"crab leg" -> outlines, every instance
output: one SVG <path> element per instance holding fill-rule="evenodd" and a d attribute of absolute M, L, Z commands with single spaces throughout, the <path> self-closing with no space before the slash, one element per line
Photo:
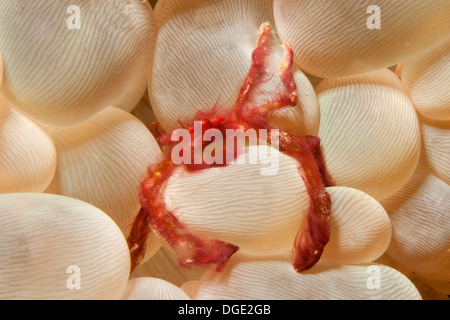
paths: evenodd
<path fill-rule="evenodd" d="M 253 79 L 260 76 L 266 71 L 262 68 L 265 64 L 260 62 L 258 59 L 254 59 L 245 82 L 241 89 L 241 93 L 245 93 L 238 99 L 237 107 L 234 110 L 239 117 L 248 123 L 258 127 L 269 128 L 270 126 L 268 122 L 264 117 L 280 109 L 287 107 L 294 107 L 297 103 L 297 90 L 292 71 L 293 63 L 293 52 L 291 47 L 287 44 L 283 44 L 282 46 L 284 50 L 283 58 L 278 67 L 278 74 L 284 87 L 283 91 L 277 91 L 275 98 L 259 106 L 248 106 L 245 100 L 249 90 L 248 88 L 253 89 L 248 84 L 249 79 Z M 263 54 L 268 54 L 270 48 L 263 46 L 254 50 L 257 53 L 264 48 Z M 258 41 L 263 44 L 267 44 L 267 42 Z M 254 53 L 253 56 L 259 57 L 259 55 Z M 259 34 L 264 35 L 263 31 Z M 262 29 L 265 30 L 263 26 Z"/>
<path fill-rule="evenodd" d="M 256 86 L 264 81 L 262 78 L 266 73 L 269 62 L 269 58 L 271 51 L 271 29 L 268 23 L 263 23 L 260 28 L 256 47 L 252 53 L 252 60 L 250 68 L 242 85 L 235 104 L 233 108 L 237 114 L 241 113 L 243 109 L 251 99 L 250 95 L 252 91 Z"/>
<path fill-rule="evenodd" d="M 328 242 L 330 237 L 330 221 L 329 221 L 331 202 L 330 197 L 325 188 L 326 186 L 322 172 L 326 169 L 321 169 L 315 158 L 321 157 L 321 154 L 315 154 L 317 146 L 311 142 L 309 137 L 301 137 L 284 132 L 280 137 L 280 150 L 296 159 L 300 163 L 299 170 L 301 176 L 304 181 L 308 193 L 310 197 L 310 205 L 308 213 L 304 218 L 296 237 L 293 248 L 294 260 L 293 264 L 296 271 L 301 272 L 310 268 L 318 262 L 325 246 Z"/>
<path fill-rule="evenodd" d="M 230 257 L 238 250 L 237 246 L 220 240 L 212 239 L 203 239 L 197 236 L 189 230 L 187 226 L 180 222 L 174 214 L 167 209 L 163 193 L 163 188 L 165 183 L 175 170 L 176 166 L 172 161 L 167 160 L 150 169 L 150 174 L 148 179 L 141 184 L 141 200 L 142 208 L 135 220 L 128 242 L 130 249 L 132 260 L 132 272 L 137 265 L 141 262 L 145 252 L 145 242 L 150 229 L 143 226 L 146 222 L 163 237 L 174 250 L 177 256 L 179 264 L 184 267 L 199 266 L 221 271 Z"/>
<path fill-rule="evenodd" d="M 133 222 L 130 234 L 127 239 L 128 247 L 129 247 L 131 264 L 130 273 L 131 274 L 137 266 L 141 263 L 143 258 L 145 254 L 146 247 L 146 243 L 149 233 L 151 232 L 148 217 L 148 213 L 142 207 L 138 214 Z"/>
<path fill-rule="evenodd" d="M 280 131 L 279 150 L 291 156 L 299 162 L 299 170 L 310 197 L 310 208 L 297 234 L 293 248 L 294 258 L 294 267 L 297 273 L 311 268 L 320 259 L 322 252 L 330 237 L 330 223 L 329 219 L 331 203 L 330 197 L 324 187 L 334 185 L 334 182 L 327 172 L 320 146 L 320 138 L 311 136 L 303 137 Z M 249 108 L 240 108 L 236 110 L 243 119 L 254 126 L 272 129 L 267 120 L 262 117 L 282 108 L 296 105 L 298 94 L 292 71 L 293 63 L 293 49 L 287 44 L 283 45 L 284 52 L 283 59 L 278 68 L 278 74 L 284 87 L 284 92 L 277 92 L 277 96 L 271 101 L 260 106 Z M 249 74 L 250 79 L 254 68 L 251 68 Z"/>

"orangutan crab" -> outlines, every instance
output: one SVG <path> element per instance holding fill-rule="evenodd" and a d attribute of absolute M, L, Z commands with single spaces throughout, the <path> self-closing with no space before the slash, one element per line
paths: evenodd
<path fill-rule="evenodd" d="M 159 163 L 150 166 L 147 179 L 141 184 L 140 195 L 142 207 L 133 223 L 128 240 L 132 263 L 131 272 L 141 262 L 145 252 L 145 243 L 151 228 L 159 233 L 175 251 L 180 265 L 184 267 L 197 266 L 210 268 L 221 271 L 229 259 L 239 248 L 233 244 L 214 239 L 203 239 L 190 232 L 187 226 L 180 222 L 174 214 L 167 209 L 163 194 L 163 187 L 178 166 L 182 164 L 187 171 L 205 170 L 212 165 L 204 163 L 175 164 L 171 157 L 171 152 L 175 146 L 170 135 L 164 131 L 155 123 L 152 130 L 165 155 L 165 159 Z M 192 121 L 180 121 L 181 126 L 191 133 L 191 148 L 194 148 L 193 122 L 201 121 L 203 131 L 213 128 L 225 134 L 227 129 L 275 129 L 267 119 L 266 116 L 282 108 L 297 106 L 297 90 L 292 71 L 293 57 L 292 48 L 287 44 L 283 44 L 284 54 L 283 59 L 278 69 L 283 88 L 277 92 L 273 99 L 261 105 L 254 106 L 252 96 L 255 88 L 263 82 L 270 54 L 271 27 L 265 22 L 260 28 L 256 48 L 252 54 L 252 63 L 233 107 L 227 111 L 216 104 L 212 109 L 206 112 L 198 112 Z M 297 234 L 293 248 L 294 258 L 293 266 L 297 272 L 309 269 L 318 261 L 330 236 L 330 224 L 329 220 L 331 201 L 325 187 L 335 185 L 332 179 L 327 173 L 320 147 L 320 138 L 313 136 L 299 136 L 280 130 L 277 148 L 298 161 L 300 174 L 306 186 L 310 199 L 310 208 Z M 202 142 L 203 150 L 209 143 Z M 237 150 L 232 150 L 235 158 Z M 267 143 L 271 144 L 270 136 Z"/>

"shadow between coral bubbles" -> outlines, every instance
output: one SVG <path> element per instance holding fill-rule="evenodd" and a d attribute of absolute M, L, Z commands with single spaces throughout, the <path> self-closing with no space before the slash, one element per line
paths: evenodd
<path fill-rule="evenodd" d="M 158 0 L 149 0 L 149 2 L 152 7 L 153 8 L 154 8 Z"/>

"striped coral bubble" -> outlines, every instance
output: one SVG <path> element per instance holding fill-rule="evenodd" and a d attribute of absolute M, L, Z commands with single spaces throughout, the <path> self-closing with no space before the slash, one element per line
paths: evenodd
<path fill-rule="evenodd" d="M 331 263 L 319 263 L 310 270 L 299 274 L 294 271 L 288 256 L 283 256 L 268 258 L 258 258 L 240 255 L 229 261 L 231 265 L 222 273 L 206 272 L 199 282 L 193 299 L 208 300 L 254 300 L 321 300 L 325 299 L 334 300 L 348 300 L 356 299 L 363 300 L 374 299 L 389 300 L 404 299 L 408 300 L 421 299 L 420 294 L 411 282 L 402 274 L 394 269 L 386 266 L 374 264 L 346 265 Z M 371 278 L 379 276 L 379 285 Z"/>
<path fill-rule="evenodd" d="M 344 187 L 329 187 L 327 190 L 331 197 L 331 234 L 329 243 L 325 247 L 324 253 L 321 258 L 323 260 L 346 264 L 354 264 L 374 261 L 384 253 L 389 245 L 391 238 L 391 225 L 390 220 L 386 212 L 379 202 L 363 192 L 356 189 Z"/>
<path fill-rule="evenodd" d="M 55 172 L 57 159 L 55 146 L 50 136 L 37 124 L 32 121 L 16 110 L 15 106 L 4 96 L 0 95 L 0 193 L 27 192 L 41 192 L 45 190 L 52 180 L 53 176 Z"/>
<path fill-rule="evenodd" d="M 321 116 L 319 134 L 327 167 L 337 186 L 345 186 L 358 189 L 367 193 L 378 200 L 390 195 L 404 185 L 413 173 L 419 160 L 420 150 L 420 131 L 418 118 L 414 108 L 403 89 L 399 79 L 388 68 L 367 73 L 348 77 L 324 79 L 316 89 L 319 101 Z"/>
<path fill-rule="evenodd" d="M 295 55 L 295 62 L 305 71 L 319 77 L 327 78 L 353 75 L 390 67 L 424 52 L 429 49 L 438 46 L 443 40 L 448 38 L 448 30 L 450 26 L 450 8 L 445 1 L 422 1 L 418 0 L 404 1 L 381 0 L 376 2 L 355 0 L 347 1 L 338 1 L 320 0 L 316 1 L 300 0 L 274 0 L 274 13 L 276 25 L 282 41 L 292 43 Z M 372 23 L 373 19 L 379 20 L 380 24 L 379 29 L 369 27 Z M 375 5 L 379 10 L 374 9 Z"/>
<path fill-rule="evenodd" d="M 425 168 L 420 166 L 409 182 L 401 189 L 390 197 L 381 202 L 388 213 L 392 224 L 392 240 L 386 253 L 400 264 L 416 273 L 426 281 L 431 280 L 431 285 L 446 294 L 450 294 L 450 255 L 450 225 L 449 221 L 450 207 L 450 186 L 433 175 Z"/>
<path fill-rule="evenodd" d="M 422 136 L 422 147 L 420 163 L 426 167 L 437 177 L 449 185 L 450 183 L 450 121 L 441 121 L 429 119 L 424 117 L 420 117 L 420 125 Z"/>
<path fill-rule="evenodd" d="M 150 57 L 154 46 L 155 34 L 152 9 L 147 1 L 134 0 L 126 1 L 117 0 L 111 1 L 82 0 L 75 2 L 67 0 L 56 1 L 37 1 L 27 0 L 19 2 L 12 0 L 5 0 L 0 3 L 0 45 L 3 55 L 5 74 L 1 91 L 21 109 L 29 115 L 44 123 L 61 126 L 70 125 L 86 120 L 97 112 L 111 105 L 131 111 L 145 92 Z M 70 27 L 72 20 L 80 18 L 79 28 Z M 77 11 L 80 17 L 74 17 Z"/>
<path fill-rule="evenodd" d="M 124 237 L 117 225 L 102 211 L 84 202 L 69 197 L 39 193 L 0 194 L 0 253 L 2 257 L 0 261 L 0 298 L 5 299 L 83 299 L 119 299 L 126 289 L 130 265 L 128 248 Z"/>
<path fill-rule="evenodd" d="M 125 299 L 130 300 L 190 300 L 189 296 L 185 293 L 178 287 L 171 283 L 161 279 L 148 277 L 142 277 L 129 280 L 127 288 L 127 294 Z"/>
<path fill-rule="evenodd" d="M 161 151 L 156 141 L 146 126 L 130 113 L 114 107 L 110 107 L 103 110 L 88 120 L 77 125 L 66 127 L 48 127 L 47 130 L 54 140 L 58 156 L 58 163 L 55 176 L 46 192 L 73 197 L 87 202 L 101 209 L 112 217 L 121 229 L 124 235 L 128 235 L 131 223 L 141 207 L 139 196 L 139 185 L 146 178 L 148 165 L 158 161 L 162 156 Z M 148 254 L 152 254 L 159 248 L 159 244 L 154 238 L 150 236 Z"/>
<path fill-rule="evenodd" d="M 264 255 L 289 251 L 293 244 L 301 222 L 309 207 L 309 197 L 304 183 L 298 170 L 298 163 L 293 159 L 281 153 L 270 146 L 259 145 L 249 147 L 247 152 L 240 156 L 247 161 L 241 164 L 236 163 L 221 167 L 212 168 L 192 174 L 182 169 L 178 170 L 168 181 L 164 194 L 167 205 L 169 210 L 174 210 L 175 215 L 193 231 L 204 237 L 215 238 L 235 244 L 244 252 Z M 252 163 L 250 159 L 258 159 L 260 152 L 270 155 L 271 160 L 277 159 L 277 163 L 270 164 L 278 166 L 275 174 L 261 175 L 261 169 L 270 166 L 259 161 Z"/>
<path fill-rule="evenodd" d="M 450 70 L 450 41 L 448 41 L 438 47 L 406 61 L 402 69 L 401 76 L 402 83 L 406 90 L 418 113 L 428 118 L 442 121 L 443 120 L 450 121 L 450 89 L 448 85 Z"/>

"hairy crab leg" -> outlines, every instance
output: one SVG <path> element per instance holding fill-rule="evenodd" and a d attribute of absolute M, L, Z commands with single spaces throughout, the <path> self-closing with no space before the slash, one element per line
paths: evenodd
<path fill-rule="evenodd" d="M 270 124 L 264 117 L 280 109 L 287 107 L 292 107 L 296 106 L 298 98 L 297 88 L 294 79 L 292 70 L 293 66 L 293 49 L 287 44 L 283 44 L 282 46 L 284 50 L 283 58 L 278 68 L 278 74 L 284 87 L 284 92 L 277 91 L 277 96 L 270 101 L 262 105 L 249 107 L 247 105 L 243 105 L 243 97 L 239 97 L 240 107 L 233 110 L 248 123 L 258 127 L 262 127 L 267 129 L 271 128 Z M 252 73 L 256 68 L 251 68 L 246 78 L 254 79 Z M 242 92 L 246 84 L 245 83 L 241 91 Z M 257 71 L 261 73 L 262 69 Z M 254 61 L 254 63 L 258 63 L 258 61 Z"/>
<path fill-rule="evenodd" d="M 137 266 L 141 263 L 146 251 L 146 242 L 148 238 L 149 233 L 151 232 L 150 227 L 149 216 L 146 210 L 145 211 L 142 207 L 134 220 L 131 229 L 130 234 L 127 239 L 127 241 L 130 253 L 131 267 L 130 273 L 132 273 Z"/>
<path fill-rule="evenodd" d="M 282 45 L 284 52 L 283 59 L 278 68 L 278 74 L 285 88 L 290 94 L 291 102 L 295 105 L 297 102 L 297 89 L 292 70 L 293 66 L 293 52 L 292 47 L 286 43 Z"/>
<path fill-rule="evenodd" d="M 335 185 L 335 181 L 334 180 L 327 171 L 325 163 L 320 144 L 320 138 L 316 136 L 307 136 L 302 138 L 304 139 L 308 147 L 311 151 L 314 157 L 319 169 L 321 176 L 322 176 L 325 187 L 333 186 Z"/>
<path fill-rule="evenodd" d="M 191 232 L 187 226 L 180 222 L 174 214 L 167 209 L 162 189 L 167 181 L 174 172 L 176 165 L 170 160 L 166 160 L 151 168 L 149 176 L 141 185 L 141 200 L 142 208 L 135 220 L 128 242 L 132 259 L 132 266 L 131 273 L 141 261 L 145 253 L 145 244 L 150 228 L 143 226 L 146 222 L 163 237 L 174 250 L 177 256 L 179 264 L 184 267 L 198 266 L 213 269 L 217 271 L 221 271 L 231 256 L 238 250 L 237 246 L 220 240 L 212 239 L 202 239 Z"/>
<path fill-rule="evenodd" d="M 279 150 L 291 156 L 299 162 L 299 171 L 305 183 L 310 199 L 310 208 L 301 225 L 296 237 L 293 248 L 294 260 L 293 264 L 296 271 L 301 272 L 307 270 L 317 263 L 330 237 L 330 223 L 329 219 L 331 203 L 330 197 L 325 188 L 335 184 L 326 169 L 320 146 L 320 138 L 311 136 L 303 137 L 280 131 Z M 271 129 L 270 124 L 263 117 L 279 109 L 297 104 L 297 90 L 293 75 L 293 49 L 287 44 L 283 45 L 284 52 L 283 59 L 278 68 L 278 74 L 284 86 L 285 92 L 277 92 L 277 97 L 268 103 L 249 109 L 240 95 L 239 108 L 235 109 L 239 116 L 254 126 Z M 252 79 L 256 77 L 251 72 L 255 72 L 255 68 L 251 68 L 246 79 Z M 260 66 L 265 65 L 256 60 L 259 76 L 262 71 Z M 240 92 L 248 93 L 246 81 Z M 260 34 L 261 36 L 268 27 L 263 25 Z M 267 50 L 263 53 L 268 54 Z"/>
<path fill-rule="evenodd" d="M 269 58 L 271 51 L 271 44 L 272 40 L 271 29 L 268 23 L 263 23 L 260 28 L 256 47 L 252 53 L 251 65 L 242 85 L 233 109 L 236 114 L 242 113 L 242 108 L 247 107 L 247 103 L 251 100 L 251 91 L 260 83 L 264 82 L 262 78 L 267 72 L 266 72 L 269 62 Z"/>
<path fill-rule="evenodd" d="M 297 160 L 300 164 L 299 169 L 300 174 L 306 186 L 310 199 L 310 205 L 308 213 L 304 218 L 296 237 L 293 248 L 294 262 L 293 261 L 294 269 L 298 272 L 304 271 L 315 265 L 319 260 L 323 252 L 325 245 L 329 242 L 331 225 L 329 219 L 331 211 L 331 202 L 330 197 L 325 188 L 326 186 L 320 165 L 316 160 L 317 155 L 314 154 L 314 150 L 306 137 L 295 136 L 284 132 L 280 136 L 280 144 L 279 149 Z"/>

